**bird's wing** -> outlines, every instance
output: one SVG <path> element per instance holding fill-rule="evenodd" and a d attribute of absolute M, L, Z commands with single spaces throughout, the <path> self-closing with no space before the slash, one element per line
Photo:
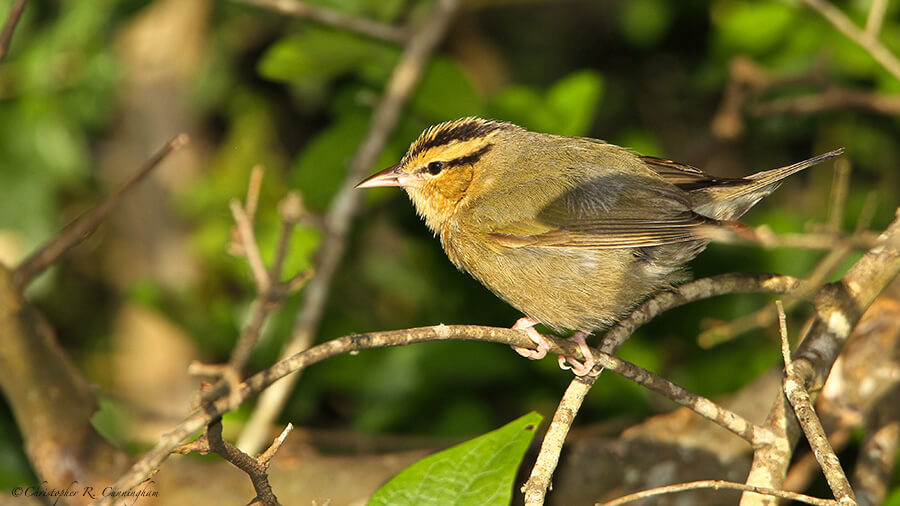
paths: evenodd
<path fill-rule="evenodd" d="M 691 191 L 716 186 L 730 186 L 748 183 L 747 179 L 737 178 L 713 177 L 690 165 L 662 158 L 641 155 L 640 159 L 647 166 L 671 184 L 685 191 Z"/>
<path fill-rule="evenodd" d="M 529 216 L 493 226 L 488 232 L 489 239 L 500 246 L 511 247 L 553 247 L 599 249 L 632 248 L 657 246 L 674 243 L 701 240 L 700 229 L 715 221 L 692 212 L 687 194 L 659 178 L 630 174 L 613 174 L 581 183 L 565 191 Z M 534 196 L 523 193 L 520 198 L 526 199 Z M 537 191 L 532 187 L 522 191 Z"/>

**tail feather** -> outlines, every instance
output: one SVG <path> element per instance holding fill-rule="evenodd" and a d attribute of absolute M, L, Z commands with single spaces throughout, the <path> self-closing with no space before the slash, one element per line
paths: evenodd
<path fill-rule="evenodd" d="M 789 176 L 807 168 L 843 154 L 845 148 L 839 148 L 829 152 L 783 167 L 757 173 L 744 178 L 754 183 L 742 186 L 734 196 L 738 196 L 757 191 L 762 188 L 777 182 Z"/>
<path fill-rule="evenodd" d="M 728 184 L 712 185 L 691 192 L 691 197 L 694 204 L 693 210 L 701 215 L 720 220 L 734 220 L 740 217 L 761 199 L 775 190 L 781 180 L 804 169 L 840 155 L 844 152 L 843 147 L 784 167 L 757 173 L 739 180 L 729 180 Z"/>

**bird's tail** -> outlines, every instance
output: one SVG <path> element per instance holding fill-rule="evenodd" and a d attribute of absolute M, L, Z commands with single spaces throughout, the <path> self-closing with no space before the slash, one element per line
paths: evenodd
<path fill-rule="evenodd" d="M 843 154 L 845 148 L 839 148 L 823 154 L 783 167 L 757 173 L 746 177 L 745 179 L 752 181 L 752 184 L 743 185 L 735 195 L 737 197 L 754 192 L 773 184 L 777 183 L 783 179 L 802 170 Z"/>
<path fill-rule="evenodd" d="M 700 214 L 712 218 L 725 221 L 737 219 L 741 216 L 761 199 L 774 191 L 778 186 L 781 180 L 804 169 L 840 155 L 844 152 L 843 147 L 829 152 L 783 167 L 757 173 L 741 179 L 729 180 L 723 185 L 712 185 L 691 194 L 695 204 L 694 210 Z"/>

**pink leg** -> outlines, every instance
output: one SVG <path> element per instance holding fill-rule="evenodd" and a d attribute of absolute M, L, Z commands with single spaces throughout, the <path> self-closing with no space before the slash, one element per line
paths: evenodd
<path fill-rule="evenodd" d="M 540 322 L 531 317 L 522 317 L 512 327 L 512 329 L 521 330 L 525 330 L 530 338 L 536 343 L 538 349 L 536 350 L 514 346 L 511 347 L 520 355 L 533 360 L 541 359 L 545 357 L 550 347 L 549 343 L 544 336 L 534 329 L 534 326 Z"/>
<path fill-rule="evenodd" d="M 565 370 L 571 369 L 574 374 L 578 376 L 587 376 L 585 375 L 595 376 L 599 375 L 602 368 L 593 373 L 595 363 L 592 353 L 585 340 L 589 333 L 582 331 L 577 331 L 568 339 L 577 344 L 583 355 L 586 358 L 584 363 L 578 362 L 575 358 L 559 356 L 558 359 L 560 367 Z"/>

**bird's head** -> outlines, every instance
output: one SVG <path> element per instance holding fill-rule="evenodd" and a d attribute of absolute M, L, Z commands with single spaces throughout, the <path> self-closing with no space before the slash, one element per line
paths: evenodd
<path fill-rule="evenodd" d="M 504 135 L 522 128 L 509 123 L 472 117 L 468 117 L 432 126 L 426 130 L 412 144 L 400 163 L 374 174 L 357 185 L 357 188 L 388 186 L 399 186 L 406 190 L 420 215 L 424 217 L 429 228 L 436 233 L 440 231 L 443 225 L 455 212 L 466 196 L 490 185 L 490 169 L 492 162 L 503 149 Z"/>

